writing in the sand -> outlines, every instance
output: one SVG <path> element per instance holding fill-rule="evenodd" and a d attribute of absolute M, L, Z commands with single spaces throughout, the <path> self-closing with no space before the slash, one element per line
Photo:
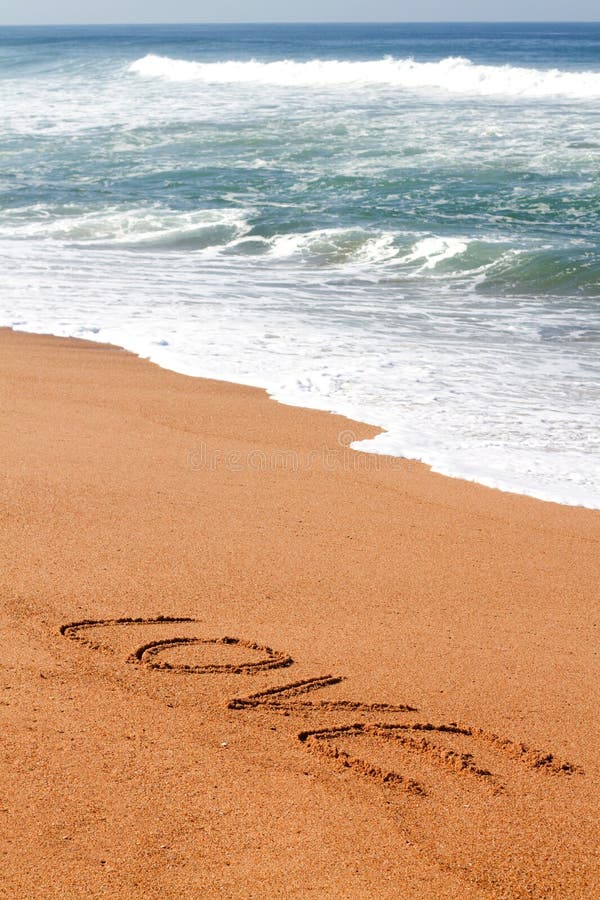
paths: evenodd
<path fill-rule="evenodd" d="M 302 746 L 333 764 L 356 775 L 369 778 L 416 796 L 427 795 L 426 771 L 433 769 L 452 775 L 466 776 L 474 783 L 499 794 L 507 788 L 507 764 L 525 771 L 559 775 L 572 775 L 580 771 L 578 767 L 529 746 L 478 727 L 453 722 L 433 723 L 410 704 L 368 703 L 337 696 L 323 697 L 322 692 L 344 683 L 344 677 L 330 674 L 289 681 L 243 696 L 232 697 L 227 704 L 230 710 L 249 711 L 258 709 L 285 716 L 306 726 L 294 734 Z M 114 643 L 104 636 L 131 630 L 137 635 L 158 630 L 163 636 L 133 646 L 126 658 L 130 663 L 163 673 L 212 676 L 250 675 L 287 669 L 296 664 L 290 655 L 252 641 L 229 637 L 213 638 L 183 632 L 198 629 L 201 624 L 194 618 L 160 616 L 153 618 L 128 618 L 74 622 L 61 626 L 61 634 L 94 650 L 114 653 Z M 404 759 L 408 772 L 376 760 L 382 749 L 392 749 L 394 758 Z M 364 747 L 364 752 L 354 753 L 353 746 Z M 193 660 L 200 652 L 201 662 Z"/>

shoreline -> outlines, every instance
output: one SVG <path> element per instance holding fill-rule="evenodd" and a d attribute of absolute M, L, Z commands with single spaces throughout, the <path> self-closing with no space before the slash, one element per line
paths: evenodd
<path fill-rule="evenodd" d="M 282 406 L 317 414 L 328 415 L 349 423 L 350 427 L 341 432 L 341 442 L 337 442 L 336 447 L 362 457 L 368 456 L 385 460 L 384 465 L 389 465 L 389 460 L 397 460 L 399 465 L 403 461 L 423 467 L 432 474 L 506 494 L 573 509 L 581 509 L 600 513 L 600 507 L 591 505 L 587 502 L 570 502 L 542 496 L 506 486 L 506 482 L 499 486 L 462 473 L 456 474 L 443 470 L 446 464 L 438 465 L 424 461 L 417 457 L 391 455 L 374 448 L 351 448 L 350 443 L 370 441 L 389 433 L 385 426 L 357 419 L 343 412 L 316 407 L 306 406 L 280 398 L 267 387 L 220 378 L 193 374 L 163 364 L 150 356 L 145 356 L 120 344 L 113 344 L 80 337 L 56 335 L 50 332 L 39 332 L 17 329 L 7 326 L 0 326 L 0 334 L 5 331 L 21 334 L 29 334 L 33 336 L 54 338 L 58 340 L 77 341 L 122 351 L 151 364 L 166 372 L 207 382 L 211 382 L 262 392 L 272 401 Z M 362 434 L 360 429 L 366 429 L 368 433 Z M 374 461 L 373 466 L 378 469 L 379 464 Z"/>
<path fill-rule="evenodd" d="M 174 373 L 113 346 L 0 329 L 3 439 L 2 658 L 0 709 L 7 740 L 0 786 L 7 896 L 257 896 L 491 897 L 501 895 L 592 897 L 600 882 L 595 852 L 599 836 L 593 800 L 600 780 L 597 746 L 597 586 L 600 580 L 600 511 L 537 500 L 433 473 L 423 463 L 348 450 L 348 434 L 369 437 L 380 430 L 328 413 L 282 405 L 262 390 Z M 307 692 L 304 688 L 232 707 L 232 701 L 327 676 L 334 680 Z M 87 620 L 109 622 L 83 631 L 61 634 L 60 629 Z"/>

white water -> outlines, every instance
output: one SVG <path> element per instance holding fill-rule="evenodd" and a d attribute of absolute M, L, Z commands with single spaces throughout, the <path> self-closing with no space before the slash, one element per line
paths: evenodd
<path fill-rule="evenodd" d="M 437 62 L 418 62 L 413 59 L 396 59 L 389 57 L 374 61 L 313 60 L 305 62 L 286 60 L 268 62 L 232 60 L 206 63 L 176 59 L 150 54 L 133 62 L 129 67 L 130 72 L 141 76 L 179 82 L 203 82 L 217 84 L 255 84 L 294 87 L 311 86 L 376 85 L 410 89 L 439 89 L 450 93 L 486 96 L 506 96 L 529 98 L 559 97 L 589 99 L 600 98 L 600 73 L 591 71 L 569 71 L 537 69 L 506 65 L 500 66 L 478 65 L 463 57 L 449 57 Z"/>
<path fill-rule="evenodd" d="M 0 257 L 3 261 L 5 310 L 0 324 L 31 331 L 88 338 L 120 345 L 174 371 L 264 387 L 280 402 L 336 412 L 389 429 L 374 439 L 354 446 L 360 449 L 420 459 L 442 473 L 557 502 L 600 508 L 600 460 L 593 394 L 597 384 L 574 344 L 556 344 L 551 354 L 538 337 L 540 329 L 560 328 L 566 310 L 550 311 L 542 301 L 505 302 L 443 291 L 437 296 L 426 286 L 416 291 L 409 274 L 406 292 L 400 282 L 378 283 L 368 260 L 369 241 L 359 242 L 348 262 L 325 269 L 306 264 L 301 250 L 311 243 L 322 249 L 332 234 L 276 238 L 265 256 L 236 259 L 209 247 L 197 252 L 124 251 L 117 242 L 102 249 L 63 246 L 58 258 L 54 241 L 13 243 L 0 240 Z M 439 261 L 458 259 L 465 242 L 422 237 L 402 257 L 434 278 Z M 576 308 L 568 316 L 574 332 L 579 325 Z"/>

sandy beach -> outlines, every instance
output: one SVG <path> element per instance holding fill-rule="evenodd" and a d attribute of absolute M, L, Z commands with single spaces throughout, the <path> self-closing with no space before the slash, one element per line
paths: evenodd
<path fill-rule="evenodd" d="M 0 339 L 2 451 L 1 638 L 0 896 L 8 898 L 500 897 L 591 898 L 600 892 L 598 861 L 598 586 L 600 582 L 600 512 L 535 501 L 433 474 L 420 463 L 351 452 L 349 441 L 376 434 L 376 429 L 329 414 L 278 405 L 260 390 L 172 374 L 115 347 L 1 330 Z"/>

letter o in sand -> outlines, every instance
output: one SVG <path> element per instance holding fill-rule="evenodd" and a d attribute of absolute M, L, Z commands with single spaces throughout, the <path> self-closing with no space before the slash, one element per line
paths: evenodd
<path fill-rule="evenodd" d="M 132 656 L 132 660 L 153 669 L 195 674 L 235 674 L 250 673 L 286 667 L 292 665 L 293 659 L 287 655 L 256 643 L 235 638 L 225 637 L 217 639 L 187 638 L 175 638 L 155 641 L 138 648 Z M 201 664 L 174 663 L 164 659 L 164 654 L 171 650 L 187 647 L 203 645 L 215 648 L 224 647 L 237 648 L 250 651 L 248 660 L 227 663 L 213 662 Z M 252 658 L 255 654 L 259 654 L 259 659 Z"/>

